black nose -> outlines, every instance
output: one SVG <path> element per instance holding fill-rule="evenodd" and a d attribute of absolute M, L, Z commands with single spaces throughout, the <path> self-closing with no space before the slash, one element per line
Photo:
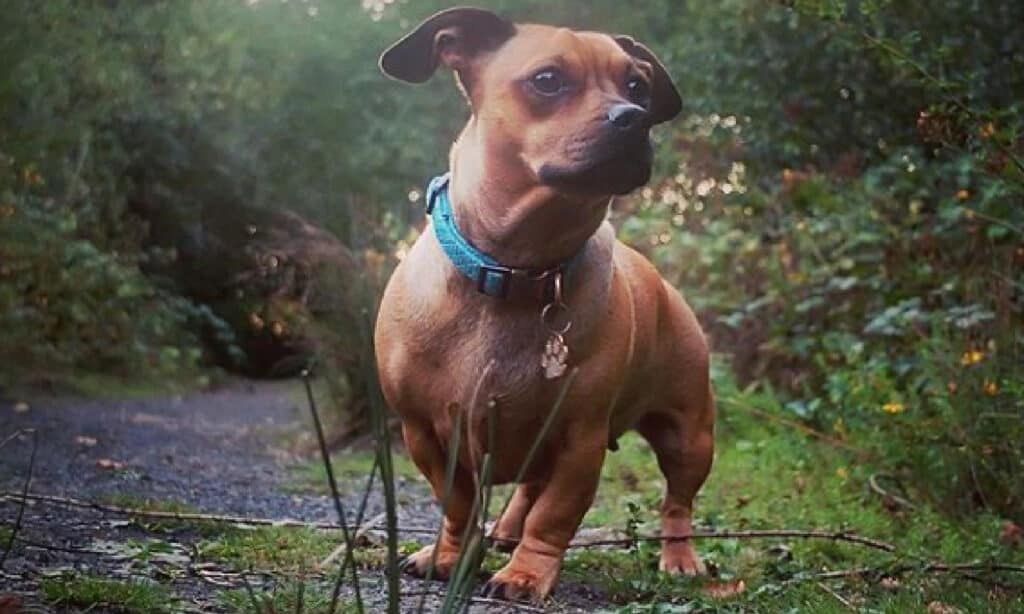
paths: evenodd
<path fill-rule="evenodd" d="M 611 106 L 608 111 L 608 121 L 619 128 L 628 129 L 642 123 L 647 114 L 646 109 L 635 104 L 627 103 L 619 103 Z"/>

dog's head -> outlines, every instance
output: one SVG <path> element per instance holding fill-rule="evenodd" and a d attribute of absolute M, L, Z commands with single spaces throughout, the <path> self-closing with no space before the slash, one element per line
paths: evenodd
<path fill-rule="evenodd" d="M 505 161 L 521 165 L 527 178 L 562 193 L 586 196 L 624 194 L 649 181 L 653 157 L 648 133 L 652 126 L 675 117 L 681 111 L 681 98 L 664 66 L 650 50 L 631 38 L 541 25 L 511 23 L 484 9 L 456 8 L 433 15 L 383 53 L 379 65 L 388 76 L 411 83 L 425 83 L 441 64 L 455 71 L 489 151 L 499 151 Z"/>

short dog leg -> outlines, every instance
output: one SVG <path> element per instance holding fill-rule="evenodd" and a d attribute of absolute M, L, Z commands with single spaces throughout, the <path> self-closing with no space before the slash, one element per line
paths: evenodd
<path fill-rule="evenodd" d="M 446 580 L 457 562 L 464 532 L 471 519 L 474 491 L 472 477 L 457 466 L 452 486 L 447 498 L 447 504 L 444 510 L 444 521 L 436 555 L 434 553 L 435 545 L 428 545 L 406 558 L 402 564 L 403 571 L 418 577 L 427 577 L 433 561 L 432 578 Z M 408 422 L 403 425 L 403 437 L 410 456 L 429 482 L 438 503 L 445 503 L 447 456 L 438 443 L 432 431 L 418 427 Z"/>
<path fill-rule="evenodd" d="M 660 468 L 666 479 L 666 490 L 661 509 L 661 535 L 689 535 L 692 531 L 693 499 L 709 473 L 713 456 L 713 408 L 655 413 L 644 417 L 636 427 L 653 448 Z M 696 575 L 704 573 L 705 569 L 690 540 L 662 542 L 659 569 L 672 574 Z"/>
<path fill-rule="evenodd" d="M 509 563 L 494 575 L 487 585 L 484 594 L 507 599 L 541 601 L 549 595 L 557 583 L 565 550 L 594 498 L 607 442 L 607 435 L 603 433 L 580 444 L 566 443 L 566 453 L 560 456 L 525 518 L 522 538 Z"/>
<path fill-rule="evenodd" d="M 541 484 L 533 482 L 519 484 L 515 491 L 508 507 L 497 521 L 494 528 L 493 533 L 495 540 L 495 547 L 499 550 L 505 552 L 511 552 L 521 539 L 526 517 L 541 491 Z"/>

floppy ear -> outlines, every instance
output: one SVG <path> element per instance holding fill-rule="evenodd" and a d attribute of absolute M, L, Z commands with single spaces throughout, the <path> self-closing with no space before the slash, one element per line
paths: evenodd
<path fill-rule="evenodd" d="M 632 37 L 621 35 L 613 37 L 624 51 L 637 58 L 647 62 L 653 67 L 653 80 L 651 96 L 651 115 L 653 124 L 665 122 L 677 116 L 682 111 L 682 101 L 678 90 L 664 66 L 653 52 L 642 44 L 635 41 Z"/>
<path fill-rule="evenodd" d="M 441 63 L 458 72 L 461 80 L 467 86 L 471 76 L 469 72 L 475 58 L 480 54 L 497 48 L 515 34 L 515 25 L 486 10 L 465 7 L 445 10 L 430 17 L 384 52 L 379 63 L 381 70 L 390 77 L 411 83 L 422 83 L 427 81 Z"/>

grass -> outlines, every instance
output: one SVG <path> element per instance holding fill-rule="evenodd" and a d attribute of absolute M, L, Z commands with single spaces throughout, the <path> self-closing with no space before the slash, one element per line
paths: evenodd
<path fill-rule="evenodd" d="M 351 450 L 333 454 L 332 466 L 342 495 L 349 495 L 362 492 L 373 465 L 375 452 L 371 447 L 363 450 Z M 326 473 L 323 462 L 318 459 L 308 461 L 293 468 L 294 478 L 288 489 L 294 492 L 304 493 L 329 494 Z M 406 454 L 395 453 L 394 458 L 395 476 L 409 480 L 422 482 L 426 488 L 426 483 L 419 470 Z"/>
<path fill-rule="evenodd" d="M 741 410 L 745 405 L 777 414 L 779 401 L 770 394 L 738 391 L 725 381 L 719 386 L 720 406 L 715 467 L 696 504 L 697 529 L 735 529 L 778 528 L 847 530 L 896 545 L 894 555 L 846 543 L 819 540 L 701 540 L 697 547 L 712 570 L 713 579 L 671 578 L 657 571 L 658 545 L 648 543 L 621 550 L 571 550 L 566 558 L 563 581 L 599 588 L 620 613 L 733 612 L 926 612 L 1015 612 L 1024 609 L 1019 590 L 999 588 L 999 584 L 1021 587 L 1022 577 L 979 575 L 983 581 L 920 571 L 926 562 L 996 561 L 1024 566 L 1024 549 L 1014 549 L 998 541 L 1003 519 L 982 512 L 955 519 L 918 500 L 913 510 L 888 507 L 866 486 L 873 469 L 849 452 Z M 270 573 L 282 583 L 258 594 L 277 612 L 294 611 L 300 584 L 342 541 L 339 534 L 299 528 L 261 527 L 250 529 L 216 527 L 216 533 L 202 533 L 197 548 L 199 560 L 235 569 Z M 584 520 L 584 526 L 655 533 L 663 483 L 652 452 L 642 439 L 631 433 L 620 439 L 620 450 L 607 456 L 596 501 Z M 141 582 L 120 582 L 88 576 L 69 576 L 45 581 L 43 591 L 50 603 L 86 608 L 104 607 L 126 612 L 165 611 L 172 607 L 169 589 Z M 373 450 L 349 452 L 335 460 L 335 471 L 350 494 L 360 492 L 373 463 Z M 185 504 L 117 495 L 106 501 L 115 505 L 165 511 L 193 511 Z M 303 584 L 305 612 L 322 612 L 330 593 L 323 580 Z M 355 557 L 359 568 L 381 570 L 385 564 L 383 547 L 359 548 Z M 228 611 L 250 611 L 253 605 L 245 591 L 226 591 L 217 600 Z M 322 465 L 312 463 L 297 470 L 297 482 L 321 490 L 325 481 Z M 724 600 L 709 595 L 708 588 L 741 580 L 746 590 Z M 410 460 L 399 452 L 395 464 L 398 476 L 412 480 L 423 480 Z M 823 580 L 813 577 L 820 572 L 871 567 L 870 574 Z M 508 557 L 491 552 L 483 567 L 497 570 Z M 402 553 L 414 552 L 419 544 L 404 543 Z"/>
<path fill-rule="evenodd" d="M 629 551 L 571 551 L 566 558 L 564 580 L 600 587 L 621 612 L 768 612 L 791 611 L 835 612 L 853 609 L 890 612 L 924 611 L 934 602 L 964 611 L 1013 612 L 1023 607 L 1019 597 L 1011 591 L 1001 591 L 992 581 L 978 582 L 959 576 L 911 571 L 929 562 L 998 561 L 1024 565 L 1024 554 L 998 542 L 1003 519 L 984 513 L 953 519 L 921 501 L 914 510 L 887 509 L 881 498 L 866 486 L 873 469 L 845 450 L 742 411 L 744 405 L 780 414 L 779 400 L 770 394 L 739 391 L 722 381 L 715 467 L 696 504 L 698 530 L 775 528 L 847 530 L 897 545 L 897 553 L 889 554 L 850 544 L 821 540 L 702 540 L 697 546 L 714 573 L 715 580 L 671 578 L 657 572 L 658 545 L 645 543 Z M 584 519 L 584 526 L 625 529 L 634 524 L 641 533 L 655 533 L 663 481 L 652 451 L 638 435 L 628 434 L 619 440 L 620 450 L 607 456 L 596 501 Z M 335 462 L 338 475 L 352 478 L 357 489 L 372 467 L 372 451 L 347 454 Z M 729 599 L 714 599 L 704 592 L 710 584 L 742 580 L 747 590 Z M 872 575 L 817 581 L 813 573 L 863 567 L 877 569 Z M 312 464 L 300 473 L 307 484 L 323 485 L 323 468 Z M 405 455 L 395 455 L 401 476 L 418 479 L 418 472 Z M 368 567 L 380 567 L 371 551 L 364 551 L 359 560 Z M 490 555 L 484 567 L 493 572 L 505 559 Z M 996 581 L 1019 586 L 1020 579 L 1004 576 Z M 881 582 L 887 571 L 898 568 L 894 581 Z"/>
<path fill-rule="evenodd" d="M 252 570 L 291 576 L 300 575 L 304 572 L 312 569 L 342 543 L 340 534 L 328 534 L 314 529 L 283 527 L 259 527 L 251 529 L 230 529 L 214 537 L 202 541 L 196 546 L 201 560 L 230 566 L 238 570 Z"/>
<path fill-rule="evenodd" d="M 924 611 L 933 601 L 966 611 L 1019 612 L 1024 603 L 1008 591 L 992 590 L 992 585 L 950 575 L 915 573 L 898 574 L 899 587 L 882 588 L 883 570 L 905 565 L 920 567 L 927 561 L 959 562 L 996 560 L 1024 565 L 1024 553 L 998 542 L 1002 519 L 982 513 L 954 520 L 921 503 L 915 510 L 887 510 L 880 497 L 866 488 L 872 469 L 842 450 L 740 412 L 730 403 L 720 410 L 715 467 L 696 504 L 697 529 L 785 528 L 847 530 L 892 543 L 899 552 L 890 554 L 844 543 L 820 540 L 702 540 L 697 547 L 721 581 L 742 579 L 748 590 L 730 600 L 718 601 L 703 594 L 704 581 L 668 578 L 657 572 L 658 545 L 644 543 L 632 551 L 569 551 L 564 579 L 600 586 L 626 612 L 720 611 L 724 612 L 849 611 L 849 607 L 884 612 Z M 631 434 L 620 441 L 621 450 L 608 456 L 596 502 L 584 524 L 625 529 L 630 520 L 637 522 L 641 533 L 655 533 L 662 484 L 651 452 L 640 438 Z M 868 580 L 859 577 L 819 582 L 805 576 L 826 570 L 874 567 L 880 571 Z M 773 397 L 731 391 L 727 393 L 759 408 L 777 402 Z M 1000 579 L 1020 585 L 1020 576 Z"/>
<path fill-rule="evenodd" d="M 302 613 L 307 614 L 320 614 L 328 612 L 332 588 L 325 583 L 302 583 L 295 580 L 269 590 L 253 590 L 252 596 L 244 589 L 225 591 L 219 594 L 216 600 L 219 606 L 229 613 L 250 614 L 254 611 L 253 598 L 260 606 L 260 612 L 287 613 L 296 612 L 301 597 Z M 356 611 L 352 605 L 342 602 L 335 611 L 336 614 L 354 614 Z"/>
<path fill-rule="evenodd" d="M 42 594 L 50 604 L 60 607 L 74 607 L 88 610 L 95 609 L 106 609 L 126 613 L 150 614 L 175 611 L 177 601 L 167 587 L 146 581 L 138 580 L 113 580 L 91 575 L 74 575 L 66 574 L 57 578 L 47 578 L 42 581 L 40 587 Z"/>
<path fill-rule="evenodd" d="M 180 513 L 196 513 L 200 511 L 192 505 L 178 501 L 147 498 L 125 493 L 118 493 L 102 497 L 100 502 L 113 506 L 155 512 Z M 213 524 L 205 522 L 182 520 L 149 518 L 140 516 L 131 518 L 135 524 L 148 531 L 156 533 L 167 533 L 183 530 L 194 531 L 201 535 L 210 536 L 220 534 L 224 529 Z"/>

